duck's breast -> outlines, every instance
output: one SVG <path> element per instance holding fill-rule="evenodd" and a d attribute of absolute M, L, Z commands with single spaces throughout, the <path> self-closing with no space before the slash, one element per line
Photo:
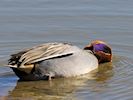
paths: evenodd
<path fill-rule="evenodd" d="M 97 68 L 98 66 L 98 61 L 96 57 L 92 54 L 85 51 L 80 50 L 71 55 L 64 57 L 56 58 L 47 60 L 40 63 L 39 70 L 41 70 L 41 74 L 42 73 L 45 75 L 50 74 L 51 76 L 55 76 L 70 77 L 79 75 L 88 73 L 93 70 Z"/>

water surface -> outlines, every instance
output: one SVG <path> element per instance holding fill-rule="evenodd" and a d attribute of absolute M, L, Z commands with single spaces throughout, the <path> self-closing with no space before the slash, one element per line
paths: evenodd
<path fill-rule="evenodd" d="M 44 100 L 44 99 L 51 100 L 110 100 L 133 100 L 133 58 L 132 54 L 133 48 L 133 27 L 132 29 L 133 23 L 133 0 L 27 0 L 0 0 L 0 71 L 0 99 L 5 100 L 15 99 L 16 100 L 39 100 L 37 99 Z M 78 46 L 82 48 L 92 40 L 96 39 L 107 41 L 111 45 L 113 52 L 113 62 L 101 65 L 99 67 L 96 71 L 87 75 L 81 76 L 76 78 L 60 79 L 55 79 L 50 82 L 46 81 L 26 82 L 19 82 L 17 77 L 14 74 L 11 69 L 3 66 L 6 65 L 10 55 L 11 54 L 25 48 L 47 42 L 68 42 Z"/>

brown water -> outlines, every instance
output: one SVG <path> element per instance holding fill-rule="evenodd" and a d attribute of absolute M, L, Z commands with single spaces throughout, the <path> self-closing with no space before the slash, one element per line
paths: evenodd
<path fill-rule="evenodd" d="M 133 45 L 133 0 L 0 0 L 0 66 L 0 99 L 3 100 L 90 100 L 133 100 L 133 55 L 132 57 Z M 99 69 L 94 72 L 87 75 L 74 78 L 62 79 L 55 79 L 50 82 L 46 81 L 26 82 L 19 82 L 18 79 L 9 68 L 3 67 L 7 62 L 9 55 L 22 49 L 35 45 L 47 42 L 69 42 L 80 47 L 83 47 L 93 39 L 100 39 L 108 42 L 112 46 L 113 52 L 113 63 L 109 63 L 100 65 Z"/>

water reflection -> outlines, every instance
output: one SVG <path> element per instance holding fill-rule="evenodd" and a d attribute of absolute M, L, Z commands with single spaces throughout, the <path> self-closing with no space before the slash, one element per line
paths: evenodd
<path fill-rule="evenodd" d="M 101 64 L 98 69 L 98 72 L 96 74 L 96 80 L 100 82 L 104 82 L 113 76 L 113 69 L 112 71 L 113 67 L 113 65 L 110 61 L 110 63 Z"/>
<path fill-rule="evenodd" d="M 72 93 L 74 88 L 76 88 L 71 84 L 70 83 L 71 80 L 64 81 L 64 79 L 59 79 L 58 81 L 56 80 L 50 81 L 52 82 L 44 81 L 28 82 L 18 82 L 16 87 L 14 89 L 10 94 L 9 96 L 12 97 L 18 98 L 22 97 L 24 99 L 29 99 L 27 98 L 36 99 L 42 99 L 44 98 L 57 100 L 55 99 L 61 99 L 66 96 L 66 94 Z"/>
<path fill-rule="evenodd" d="M 8 98 L 17 99 L 22 100 L 20 99 L 25 99 L 30 100 L 39 99 L 44 100 L 42 99 L 47 98 L 47 100 L 56 100 L 65 99 L 74 100 L 76 99 L 74 93 L 82 88 L 85 89 L 89 89 L 89 91 L 97 91 L 101 89 L 101 91 L 103 90 L 101 86 L 100 87 L 100 83 L 104 83 L 113 76 L 112 68 L 113 69 L 112 63 L 107 63 L 105 64 L 100 65 L 98 69 L 90 73 L 79 77 L 73 78 L 64 78 L 54 79 L 51 81 L 30 81 L 26 82 L 18 81 L 16 87 L 12 90 L 14 91 L 9 92 L 9 94 Z"/>

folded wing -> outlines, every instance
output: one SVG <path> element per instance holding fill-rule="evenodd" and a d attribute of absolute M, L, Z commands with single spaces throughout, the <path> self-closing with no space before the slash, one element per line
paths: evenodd
<path fill-rule="evenodd" d="M 71 48 L 71 45 L 70 45 L 66 43 L 47 43 L 37 46 L 34 47 L 29 49 L 24 50 L 15 54 L 11 55 L 11 58 L 9 60 L 9 65 L 14 65 L 20 68 L 25 66 L 26 67 L 25 65 L 29 65 L 32 64 L 46 60 L 55 58 L 68 56 L 72 55 L 75 51 L 72 51 L 68 50 L 70 51 L 65 50 Z"/>

